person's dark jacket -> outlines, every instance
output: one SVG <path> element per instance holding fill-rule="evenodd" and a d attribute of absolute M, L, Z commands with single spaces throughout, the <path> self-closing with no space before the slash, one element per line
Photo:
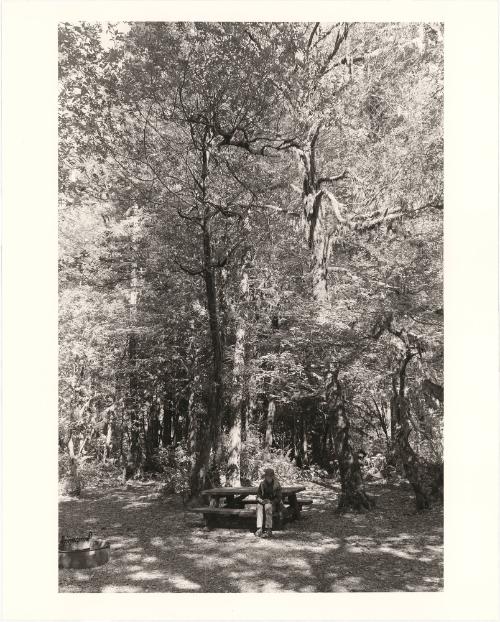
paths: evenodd
<path fill-rule="evenodd" d="M 278 504 L 281 503 L 282 497 L 282 493 L 281 486 L 278 480 L 274 479 L 270 484 L 265 479 L 260 482 L 257 493 L 257 501 L 260 503 L 270 502 Z"/>

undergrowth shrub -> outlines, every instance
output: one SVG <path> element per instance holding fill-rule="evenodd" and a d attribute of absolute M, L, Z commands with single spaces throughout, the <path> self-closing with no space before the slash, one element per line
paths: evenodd
<path fill-rule="evenodd" d="M 241 471 L 242 477 L 255 484 L 261 480 L 265 468 L 269 467 L 274 469 L 277 479 L 283 484 L 292 484 L 304 481 L 306 472 L 298 468 L 292 461 L 290 455 L 290 451 L 285 451 L 275 448 L 266 449 L 261 446 L 261 441 L 257 432 L 250 428 L 247 432 L 246 442 L 243 445 L 241 453 Z"/>
<path fill-rule="evenodd" d="M 121 468 L 113 461 L 101 462 L 97 462 L 89 456 L 81 456 L 76 458 L 77 476 L 77 484 L 79 489 L 107 486 L 114 486 L 121 482 L 122 472 Z M 76 485 L 75 479 L 70 472 L 70 463 L 68 453 L 60 454 L 58 463 L 59 485 L 59 495 L 73 494 L 72 488 Z"/>
<path fill-rule="evenodd" d="M 186 494 L 189 490 L 189 484 L 191 465 L 191 461 L 185 444 L 179 444 L 174 447 L 160 448 L 158 452 L 158 459 L 162 469 L 161 478 L 164 484 L 163 489 L 165 493 Z"/>

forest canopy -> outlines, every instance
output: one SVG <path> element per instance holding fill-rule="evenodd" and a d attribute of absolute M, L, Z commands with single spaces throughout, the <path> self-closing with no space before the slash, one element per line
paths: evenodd
<path fill-rule="evenodd" d="M 442 488 L 443 366 L 443 29 L 441 24 L 391 23 L 78 23 L 59 25 L 59 434 L 61 481 L 76 491 L 91 473 L 129 478 L 155 473 L 176 491 L 195 497 L 208 485 L 256 482 L 262 466 L 271 464 L 284 481 L 338 476 L 342 486 L 341 507 L 371 508 L 362 480 L 369 472 L 406 477 L 412 486 L 418 509 L 426 508 Z"/>

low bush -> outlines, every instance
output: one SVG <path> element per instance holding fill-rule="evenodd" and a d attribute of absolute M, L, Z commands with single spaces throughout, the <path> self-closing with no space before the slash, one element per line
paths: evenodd
<path fill-rule="evenodd" d="M 162 468 L 161 479 L 164 484 L 163 491 L 168 494 L 172 493 L 184 495 L 189 492 L 189 484 L 191 465 L 191 460 L 186 448 L 185 444 L 180 444 L 174 447 L 162 448 L 158 450 L 158 460 Z"/>
<path fill-rule="evenodd" d="M 274 469 L 277 479 L 284 484 L 293 484 L 299 482 L 303 482 L 306 476 L 306 471 L 300 469 L 295 465 L 290 456 L 290 451 L 285 451 L 275 448 L 263 449 L 258 433 L 251 429 L 247 433 L 246 441 L 243 445 L 241 453 L 241 471 L 242 477 L 255 484 L 261 480 L 265 468 L 269 467 Z"/>

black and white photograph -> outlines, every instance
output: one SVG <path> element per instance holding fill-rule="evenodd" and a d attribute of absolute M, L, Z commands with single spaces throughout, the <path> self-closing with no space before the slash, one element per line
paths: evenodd
<path fill-rule="evenodd" d="M 500 619 L 500 320 L 499 121 L 500 3 L 496 0 L 119 0 L 1 0 L 0 357 L 0 619 L 10 622 L 212 621 L 493 622 Z"/>
<path fill-rule="evenodd" d="M 443 186 L 444 23 L 437 22 L 77 22 L 58 23 L 58 180 L 59 484 L 58 560 L 60 592 L 437 592 L 443 590 L 443 417 L 444 413 Z"/>

